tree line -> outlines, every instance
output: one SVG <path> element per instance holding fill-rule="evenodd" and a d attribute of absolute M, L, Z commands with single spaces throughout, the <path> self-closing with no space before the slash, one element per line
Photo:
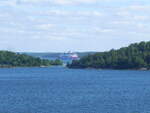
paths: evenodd
<path fill-rule="evenodd" d="M 144 42 L 136 43 L 132 44 L 127 47 L 119 48 L 121 49 L 115 50 L 113 49 L 107 52 L 103 52 L 97 53 L 93 55 L 88 55 L 84 57 L 83 57 L 79 60 L 75 60 L 71 62 L 73 63 L 66 65 L 70 68 L 90 68 L 113 69 L 142 69 L 140 68 L 150 69 L 150 41 L 148 42 Z"/>
<path fill-rule="evenodd" d="M 32 67 L 45 66 L 56 65 L 60 65 L 63 63 L 59 60 L 53 60 L 55 61 L 50 60 L 42 59 L 35 57 L 29 56 L 25 54 L 21 54 L 8 51 L 0 51 L 0 67 Z"/>

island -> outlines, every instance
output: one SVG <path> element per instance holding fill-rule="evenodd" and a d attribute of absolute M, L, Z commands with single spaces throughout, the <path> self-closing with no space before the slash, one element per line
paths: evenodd
<path fill-rule="evenodd" d="M 119 48 L 121 49 L 115 50 L 113 49 L 109 51 L 96 53 L 91 55 L 90 54 L 81 58 L 80 60 L 76 60 L 72 61 L 73 62 L 69 64 L 68 62 L 67 67 L 72 68 L 87 68 L 104 69 L 130 69 L 145 70 L 149 70 L 150 68 L 150 41 L 148 42 L 144 42 L 136 43 L 132 44 L 127 47 Z"/>
<path fill-rule="evenodd" d="M 54 60 L 41 59 L 37 57 L 30 56 L 25 54 L 21 54 L 13 52 L 7 51 L 0 51 L 0 65 L 1 69 L 3 67 L 42 67 L 54 65 L 62 65 L 62 62 L 61 61 L 56 59 L 57 60 L 52 61 Z"/>

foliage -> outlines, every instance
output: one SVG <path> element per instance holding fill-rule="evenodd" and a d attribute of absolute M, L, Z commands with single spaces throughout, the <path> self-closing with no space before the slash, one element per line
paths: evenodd
<path fill-rule="evenodd" d="M 52 60 L 50 61 L 51 65 L 62 65 L 63 63 L 61 60 L 57 59 L 56 60 Z"/>
<path fill-rule="evenodd" d="M 16 53 L 7 51 L 0 51 L 0 67 L 31 67 L 36 66 L 34 67 L 39 66 L 44 66 L 57 65 L 61 65 L 61 61 L 56 61 L 58 60 L 54 61 L 46 60 L 35 57 L 30 56 L 23 54 Z"/>
<path fill-rule="evenodd" d="M 88 55 L 84 57 L 83 56 L 80 60 L 74 61 L 70 64 L 68 64 L 68 67 L 71 68 L 93 68 L 110 69 L 136 69 L 145 68 L 150 69 L 150 41 L 148 42 L 142 42 L 129 45 L 131 46 L 121 48 L 118 50 L 113 50 L 113 49 L 107 52 L 95 53 L 97 54 L 92 55 Z"/>

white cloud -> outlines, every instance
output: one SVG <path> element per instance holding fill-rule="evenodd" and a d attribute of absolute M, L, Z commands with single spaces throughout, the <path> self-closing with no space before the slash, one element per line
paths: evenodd
<path fill-rule="evenodd" d="M 139 11 L 148 10 L 149 11 L 150 9 L 150 5 L 132 5 L 128 7 L 130 10 L 135 10 Z"/>
<path fill-rule="evenodd" d="M 45 3 L 43 2 L 48 3 L 60 5 L 68 5 L 81 4 L 88 4 L 95 3 L 100 0 L 16 0 L 16 2 L 20 4 L 27 3 L 35 3 L 33 4 Z"/>
<path fill-rule="evenodd" d="M 76 10 L 78 11 L 72 11 L 62 10 L 58 10 L 54 9 L 56 10 L 52 10 L 45 12 L 41 12 L 41 14 L 45 14 L 44 13 L 48 15 L 52 15 L 65 16 L 101 16 L 104 14 L 99 11 L 94 10 L 96 11 L 80 11 Z"/>
<path fill-rule="evenodd" d="M 120 25 L 125 24 L 123 25 L 128 25 L 132 23 L 131 21 L 113 21 L 112 24 Z"/>
<path fill-rule="evenodd" d="M 40 24 L 42 25 L 37 25 L 37 28 L 41 30 L 48 30 L 54 27 L 54 25 L 52 24 Z"/>
<path fill-rule="evenodd" d="M 104 39 L 101 44 L 105 41 L 108 42 L 111 36 L 112 39 L 117 38 L 120 42 L 124 40 L 129 40 L 134 37 L 134 42 L 140 33 L 141 39 L 145 36 L 149 36 L 150 25 L 149 24 L 150 15 L 149 13 L 150 9 L 150 5 L 148 4 L 137 5 L 128 5 L 134 3 L 129 0 L 121 0 L 123 1 L 115 0 L 0 0 L 0 8 L 1 6 L 0 15 L 0 29 L 1 37 L 5 38 L 6 37 L 11 43 L 10 39 L 20 39 L 14 41 L 16 49 L 21 47 L 16 45 L 20 44 L 19 40 L 21 40 L 24 44 L 24 40 L 30 40 L 32 47 L 34 46 L 32 41 L 38 45 L 42 41 L 44 46 L 46 43 L 49 51 L 52 47 L 53 42 L 57 43 L 64 41 L 64 46 L 71 47 L 76 47 L 69 43 L 77 43 L 81 49 L 83 44 L 80 44 L 81 40 L 85 40 L 89 43 L 91 41 L 95 41 L 96 43 L 92 45 L 97 45 L 101 41 L 99 37 Z M 37 46 L 35 50 L 39 50 L 41 48 L 45 49 L 46 48 Z M 72 46 L 67 46 L 68 43 Z M 80 42 L 75 42 L 78 40 Z M 58 46 L 54 48 L 59 48 Z M 112 46 L 111 47 L 115 46 L 115 44 Z M 102 49 L 97 47 L 95 48 Z"/>
<path fill-rule="evenodd" d="M 129 11 L 123 10 L 116 12 L 116 15 L 125 17 L 126 16 L 127 17 L 131 15 Z"/>
<path fill-rule="evenodd" d="M 61 10 L 51 10 L 45 13 L 48 13 L 46 14 L 55 15 L 65 15 L 63 16 L 67 15 L 70 15 L 70 12 L 69 11 Z M 43 13 L 43 12 L 42 11 L 42 13 Z"/>
<path fill-rule="evenodd" d="M 79 11 L 75 13 L 74 14 L 82 16 L 102 16 L 103 14 L 101 12 L 97 11 Z"/>
<path fill-rule="evenodd" d="M 133 18 L 135 20 L 145 20 L 149 19 L 150 16 L 146 16 L 145 14 L 145 16 L 141 15 L 134 15 Z"/>
<path fill-rule="evenodd" d="M 138 23 L 137 22 L 137 27 L 141 29 L 145 29 L 146 26 L 144 25 L 146 24 Z"/>
<path fill-rule="evenodd" d="M 111 33 L 115 31 L 114 29 L 106 29 L 98 28 L 94 28 L 97 33 Z"/>
<path fill-rule="evenodd" d="M 85 4 L 94 3 L 98 1 L 99 0 L 54 0 L 54 3 L 63 5 L 66 4 L 74 4 L 87 3 Z"/>
<path fill-rule="evenodd" d="M 16 0 L 20 3 L 36 3 L 47 2 L 51 0 Z"/>
<path fill-rule="evenodd" d="M 0 6 L 10 6 L 15 7 L 17 4 L 17 0 L 0 0 Z"/>
<path fill-rule="evenodd" d="M 143 14 L 143 15 L 136 13 L 131 12 L 133 11 L 127 10 L 122 10 L 120 11 L 119 11 L 115 14 L 118 16 L 122 17 L 122 19 L 130 20 L 134 21 L 135 19 L 135 21 L 140 20 L 142 21 L 147 20 L 150 18 L 150 15 Z"/>

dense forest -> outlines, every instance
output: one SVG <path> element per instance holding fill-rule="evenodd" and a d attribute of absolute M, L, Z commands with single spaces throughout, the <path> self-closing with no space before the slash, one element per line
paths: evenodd
<path fill-rule="evenodd" d="M 150 69 L 150 41 L 148 42 L 142 42 L 129 45 L 131 46 L 121 48 L 117 50 L 115 50 L 113 49 L 107 52 L 102 52 L 91 55 L 87 55 L 87 56 L 81 58 L 80 60 L 72 61 L 72 63 L 67 65 L 70 68 L 89 68 L 106 69 Z"/>
<path fill-rule="evenodd" d="M 48 60 L 42 59 L 35 57 L 30 56 L 23 54 L 16 53 L 7 51 L 0 51 L 0 67 L 32 67 L 45 66 L 56 65 L 60 65 L 63 63 L 59 60 L 52 61 Z"/>

